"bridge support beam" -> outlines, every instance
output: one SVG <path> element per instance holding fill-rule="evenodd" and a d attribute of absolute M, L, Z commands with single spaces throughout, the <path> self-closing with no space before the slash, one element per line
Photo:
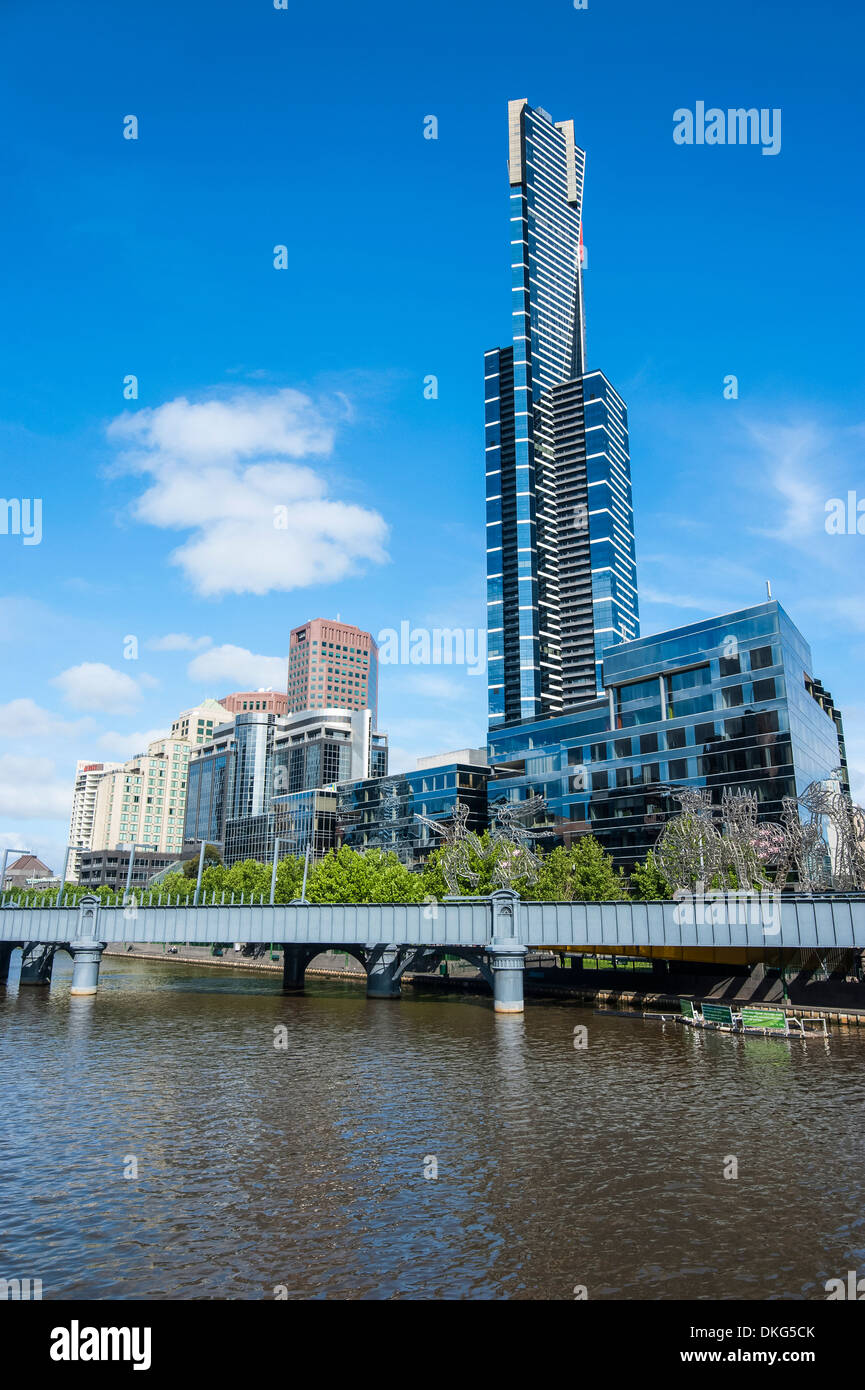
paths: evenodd
<path fill-rule="evenodd" d="M 395 946 L 378 946 L 369 950 L 367 961 L 367 997 L 381 999 L 399 999 L 401 995 L 400 979 L 405 967 L 404 953 Z"/>
<path fill-rule="evenodd" d="M 76 996 L 93 995 L 97 993 L 101 959 L 105 943 L 92 941 L 88 942 L 75 941 L 69 944 L 69 951 L 73 958 L 73 970 L 70 994 Z"/>
<path fill-rule="evenodd" d="M 50 986 L 55 951 L 53 947 L 33 943 L 25 947 L 22 960 L 19 986 Z"/>
<path fill-rule="evenodd" d="M 12 953 L 16 948 L 16 943 L 0 943 L 0 987 L 7 986 L 9 970 Z"/>

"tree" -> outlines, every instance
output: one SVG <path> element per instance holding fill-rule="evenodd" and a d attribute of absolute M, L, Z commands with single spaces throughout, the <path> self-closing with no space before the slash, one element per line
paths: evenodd
<path fill-rule="evenodd" d="M 209 843 L 205 845 L 204 858 L 204 869 L 222 864 L 222 858 L 218 846 Z M 183 865 L 182 872 L 186 877 L 197 878 L 199 857 L 195 856 L 186 860 Z"/>
<path fill-rule="evenodd" d="M 643 901 L 663 900 L 672 898 L 672 890 L 667 880 L 661 872 L 652 851 L 650 850 L 644 863 L 635 865 L 630 878 L 630 884 L 633 897 Z"/>
<path fill-rule="evenodd" d="M 311 903 L 370 903 L 417 902 L 423 900 L 424 894 L 421 876 L 410 872 L 394 853 L 375 850 L 359 853 L 344 845 L 337 852 L 331 851 L 311 869 L 308 882 L 307 897 Z"/>
<path fill-rule="evenodd" d="M 521 895 L 541 901 L 603 901 L 628 899 L 628 883 L 621 870 L 615 868 L 612 858 L 592 835 L 579 837 L 568 849 L 558 847 L 543 856 L 537 883 L 532 887 L 524 888 L 518 884 Z"/>
<path fill-rule="evenodd" d="M 478 838 L 482 851 L 480 855 L 470 842 L 466 847 L 466 859 L 473 873 L 479 877 L 476 885 L 464 878 L 460 884 L 460 893 L 467 896 L 477 896 L 488 895 L 499 887 L 493 877 L 498 851 L 489 831 L 484 831 Z M 422 897 L 442 899 L 450 894 L 441 866 L 443 856 L 448 852 L 444 846 L 432 851 L 427 859 L 420 877 L 423 885 Z"/>

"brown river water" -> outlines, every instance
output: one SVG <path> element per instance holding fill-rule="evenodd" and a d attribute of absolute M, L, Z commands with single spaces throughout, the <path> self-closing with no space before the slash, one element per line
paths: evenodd
<path fill-rule="evenodd" d="M 96 999 L 70 999 L 66 957 L 60 957 L 51 989 L 0 989 L 0 1172 L 0 1277 L 41 1278 L 44 1299 L 189 1299 L 358 1298 L 573 1299 L 579 1287 L 592 1299 L 825 1299 L 825 1282 L 865 1263 L 865 1032 L 834 1027 L 827 1042 L 700 1034 L 671 1023 L 599 1014 L 586 1005 L 529 1000 L 523 1017 L 496 1017 L 488 997 L 405 992 L 401 1001 L 367 1001 L 361 985 L 311 980 L 303 997 L 282 996 L 278 977 L 106 958 Z M 574 1048 L 574 1028 L 587 1028 L 585 1048 Z"/>

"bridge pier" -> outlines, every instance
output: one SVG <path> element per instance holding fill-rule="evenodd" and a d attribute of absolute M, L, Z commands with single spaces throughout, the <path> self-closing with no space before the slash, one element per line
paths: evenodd
<path fill-rule="evenodd" d="M 405 967 L 404 953 L 395 946 L 381 946 L 370 949 L 366 962 L 367 970 L 367 998 L 396 999 L 401 997 L 400 979 Z"/>
<path fill-rule="evenodd" d="M 520 1014 L 524 1012 L 524 963 L 527 949 L 519 940 L 517 932 L 517 917 L 519 896 L 511 890 L 502 889 L 491 895 L 493 926 L 493 939 L 487 951 L 491 968 L 495 1013 Z"/>
<path fill-rule="evenodd" d="M 71 942 L 68 949 L 73 958 L 73 969 L 70 995 L 93 995 L 97 993 L 101 959 L 105 942 Z"/>
<path fill-rule="evenodd" d="M 8 981 L 9 968 L 12 954 L 17 947 L 17 943 L 0 943 L 0 987 L 5 987 Z"/>
<path fill-rule="evenodd" d="M 303 993 L 305 986 L 305 971 L 310 962 L 319 952 L 321 948 L 317 946 L 313 948 L 288 944 L 283 944 L 281 948 L 283 952 L 283 980 L 282 987 L 284 993 Z"/>
<path fill-rule="evenodd" d="M 494 1009 L 495 1013 L 520 1014 L 524 1012 L 524 961 L 528 950 L 517 942 L 509 943 L 493 942 L 489 949 L 493 983 Z"/>

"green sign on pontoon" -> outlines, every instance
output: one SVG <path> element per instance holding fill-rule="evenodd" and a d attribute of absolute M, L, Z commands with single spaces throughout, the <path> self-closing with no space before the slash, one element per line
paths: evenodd
<path fill-rule="evenodd" d="M 785 1014 L 782 1010 L 776 1009 L 752 1007 L 743 1007 L 741 1011 L 741 1020 L 743 1028 L 753 1028 L 768 1031 L 787 1032 L 787 1022 Z"/>
<path fill-rule="evenodd" d="M 682 998 L 680 1002 L 681 1015 L 692 1020 L 695 1017 L 693 1003 L 689 1000 Z"/>
<path fill-rule="evenodd" d="M 732 1010 L 730 1006 L 704 1003 L 702 1006 L 702 1016 L 705 1022 L 732 1027 L 733 1021 Z"/>

